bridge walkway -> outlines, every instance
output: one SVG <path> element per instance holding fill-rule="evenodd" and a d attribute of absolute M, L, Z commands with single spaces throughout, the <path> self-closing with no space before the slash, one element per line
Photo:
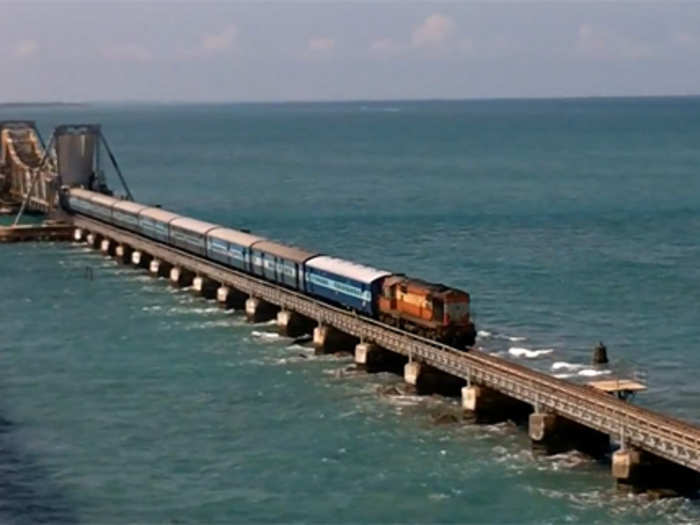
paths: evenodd
<path fill-rule="evenodd" d="M 353 336 L 465 380 L 469 383 L 487 387 L 549 413 L 555 414 L 618 439 L 624 439 L 625 443 L 700 473 L 700 427 L 623 401 L 593 388 L 572 383 L 478 351 L 462 352 L 437 342 L 414 335 L 278 286 L 138 235 L 76 214 L 74 225 L 172 264 L 255 297 L 335 328 Z"/>

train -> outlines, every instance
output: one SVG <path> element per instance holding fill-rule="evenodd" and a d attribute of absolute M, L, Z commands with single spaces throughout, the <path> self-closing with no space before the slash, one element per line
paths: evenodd
<path fill-rule="evenodd" d="M 250 233 L 179 215 L 163 209 L 117 198 L 78 187 L 63 188 L 61 197 L 64 208 L 70 213 L 79 213 L 210 260 L 231 268 L 266 280 L 407 331 L 465 350 L 475 344 L 476 332 L 470 313 L 470 295 L 466 292 L 440 284 L 432 283 L 320 253 L 282 244 Z"/>

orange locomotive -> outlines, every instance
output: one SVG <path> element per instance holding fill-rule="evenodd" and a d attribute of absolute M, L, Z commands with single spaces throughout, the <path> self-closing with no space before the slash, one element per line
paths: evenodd
<path fill-rule="evenodd" d="M 475 329 L 470 317 L 470 298 L 468 293 L 439 284 L 435 284 L 399 275 L 393 275 L 384 279 L 378 303 L 380 320 L 408 331 L 460 348 L 468 347 L 474 344 L 476 335 Z"/>

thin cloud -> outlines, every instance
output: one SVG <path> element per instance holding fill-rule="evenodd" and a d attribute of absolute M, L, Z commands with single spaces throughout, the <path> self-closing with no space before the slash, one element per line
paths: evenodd
<path fill-rule="evenodd" d="M 406 43 L 398 42 L 390 38 L 379 38 L 371 42 L 369 46 L 369 51 L 371 55 L 382 58 L 393 57 L 406 54 L 412 50 L 422 49 L 429 50 L 444 50 L 449 42 L 453 46 L 455 51 L 465 54 L 472 54 L 474 45 L 471 39 L 465 38 L 457 42 L 450 42 L 455 32 L 456 24 L 452 18 L 439 13 L 434 13 L 424 19 L 418 26 L 414 27 L 410 35 L 410 40 Z"/>
<path fill-rule="evenodd" d="M 16 58 L 25 59 L 35 55 L 38 53 L 40 47 L 37 41 L 33 40 L 22 40 L 16 44 L 12 55 Z"/>
<path fill-rule="evenodd" d="M 450 38 L 454 31 L 455 27 L 454 21 L 449 17 L 438 13 L 434 13 L 426 18 L 419 26 L 414 29 L 411 40 L 413 46 L 420 48 L 441 46 Z"/>
<path fill-rule="evenodd" d="M 671 37 L 671 46 L 675 48 L 679 48 L 685 51 L 696 52 L 700 51 L 700 38 L 695 34 L 684 31 L 675 32 Z"/>
<path fill-rule="evenodd" d="M 575 53 L 581 57 L 602 60 L 651 58 L 657 55 L 652 46 L 640 40 L 636 40 L 627 36 L 613 32 L 605 28 L 584 23 L 579 26 L 575 46 Z"/>
<path fill-rule="evenodd" d="M 238 33 L 237 27 L 232 24 L 226 27 L 222 30 L 218 32 L 203 35 L 200 44 L 200 49 L 205 52 L 212 53 L 216 53 L 230 49 L 234 43 Z"/>
<path fill-rule="evenodd" d="M 335 49 L 335 40 L 327 37 L 315 37 L 307 40 L 306 55 L 309 57 L 325 58 L 331 56 Z"/>

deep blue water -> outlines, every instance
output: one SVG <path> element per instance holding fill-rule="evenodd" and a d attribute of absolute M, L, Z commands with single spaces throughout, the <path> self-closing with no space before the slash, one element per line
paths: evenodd
<path fill-rule="evenodd" d="M 55 124 L 99 121 L 138 200 L 389 269 L 469 289 L 483 348 L 555 374 L 578 375 L 588 364 L 593 344 L 603 339 L 617 368 L 647 372 L 650 389 L 634 401 L 698 423 L 700 327 L 697 305 L 700 298 L 700 217 L 700 98 L 698 98 L 247 105 L 103 105 L 4 112 L 0 118 L 35 118 L 46 138 Z M 0 341 L 0 522 L 165 523 L 265 521 L 356 522 L 360 521 L 545 522 L 672 522 L 700 520 L 700 506 L 680 498 L 658 502 L 616 494 L 607 468 L 575 454 L 533 458 L 525 432 L 510 426 L 434 426 L 432 417 L 450 401 L 431 398 L 388 399 L 376 394 L 379 385 L 401 381 L 397 376 L 354 374 L 349 356 L 312 357 L 307 350 L 273 334 L 273 325 L 247 326 L 238 313 L 231 313 L 69 243 L 0 246 L 2 334 Z M 95 269 L 94 281 L 84 279 L 86 266 Z"/>

